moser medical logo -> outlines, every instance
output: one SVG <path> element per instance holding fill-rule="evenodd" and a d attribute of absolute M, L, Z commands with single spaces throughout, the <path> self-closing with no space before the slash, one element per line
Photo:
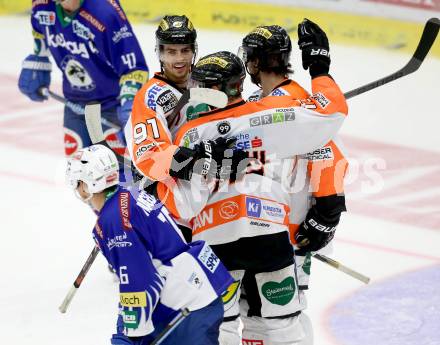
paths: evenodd
<path fill-rule="evenodd" d="M 249 120 L 252 127 L 268 125 L 276 123 L 280 123 L 290 121 L 295 121 L 295 113 L 294 108 L 282 108 L 280 109 L 276 109 L 275 112 L 270 114 L 252 117 Z"/>
<path fill-rule="evenodd" d="M 307 154 L 307 159 L 312 161 L 323 160 L 333 160 L 334 156 L 332 148 L 329 146 L 325 146 Z"/>

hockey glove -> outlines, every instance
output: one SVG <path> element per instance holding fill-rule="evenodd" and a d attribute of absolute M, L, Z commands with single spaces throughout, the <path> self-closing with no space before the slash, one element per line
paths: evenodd
<path fill-rule="evenodd" d="M 20 91 L 31 99 L 31 100 L 40 102 L 46 100 L 47 98 L 39 93 L 39 89 L 43 87 L 49 87 L 51 79 L 51 63 L 48 57 L 44 56 L 43 57 L 31 54 L 23 62 L 18 84 Z"/>
<path fill-rule="evenodd" d="M 316 203 L 308 212 L 305 219 L 301 224 L 295 236 L 295 239 L 300 250 L 296 251 L 298 255 L 305 255 L 305 253 L 312 251 L 318 251 L 327 245 L 333 238 L 342 212 L 346 210 L 345 205 L 345 197 L 333 195 L 334 196 L 316 198 Z"/>
<path fill-rule="evenodd" d="M 330 61 L 329 44 L 328 39 L 325 33 L 318 25 L 307 19 L 304 19 L 303 22 L 298 25 L 298 43 L 299 47 L 302 52 L 302 63 L 305 70 L 309 69 L 309 72 L 312 78 L 322 75 L 328 74 L 331 60 Z"/>
<path fill-rule="evenodd" d="M 236 139 L 234 138 L 226 138 L 221 137 L 214 140 L 204 140 L 199 144 L 195 145 L 193 149 L 182 147 L 179 148 L 174 155 L 172 165 L 170 171 L 170 175 L 174 177 L 186 180 L 190 180 L 193 173 L 213 178 L 217 178 L 222 165 L 222 160 L 234 157 L 234 153 L 233 149 Z M 230 160 L 235 162 L 237 160 L 231 159 Z"/>

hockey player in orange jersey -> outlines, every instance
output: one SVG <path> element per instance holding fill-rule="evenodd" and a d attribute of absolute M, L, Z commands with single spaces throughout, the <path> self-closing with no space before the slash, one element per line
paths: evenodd
<path fill-rule="evenodd" d="M 339 139 L 333 139 L 323 147 L 292 160 L 292 171 L 295 176 L 295 184 L 292 188 L 290 220 L 291 236 L 292 243 L 296 243 L 296 238 L 300 239 L 305 246 L 296 252 L 296 263 L 298 267 L 298 286 L 301 296 L 301 311 L 306 307 L 306 299 L 303 291 L 308 288 L 310 269 L 310 250 L 316 251 L 324 247 L 333 236 L 334 230 L 339 220 L 341 212 L 345 211 L 345 201 L 343 191 L 343 181 L 347 167 L 347 162 L 342 152 Z M 244 37 L 240 51 L 251 79 L 260 88 L 249 97 L 248 101 L 256 101 L 267 96 L 279 96 L 290 95 L 299 99 L 309 97 L 308 92 L 288 76 L 293 73 L 289 60 L 292 47 L 290 39 L 286 31 L 281 26 L 259 26 Z M 245 314 L 242 318 L 244 325 L 243 338 L 250 341 L 264 340 L 266 330 L 257 328 L 255 318 L 248 318 Z M 333 230 L 321 237 L 319 233 L 308 236 L 310 232 L 306 223 L 318 218 L 325 218 L 325 222 Z M 325 54 L 320 56 L 322 67 L 313 66 L 310 70 L 312 77 L 327 71 L 330 63 L 329 55 Z M 310 320 L 302 311 L 300 318 L 304 328 L 308 330 L 309 344 L 313 343 L 313 337 Z M 306 19 L 299 28 L 304 31 L 319 33 L 321 29 Z M 322 45 L 328 52 L 328 41 L 324 35 L 319 35 L 312 43 L 316 45 Z M 305 69 L 310 67 L 307 57 L 302 62 Z M 303 35 L 300 47 L 306 41 Z"/>
<path fill-rule="evenodd" d="M 191 115 L 191 108 L 187 107 L 174 115 L 174 109 L 183 92 L 187 89 L 189 75 L 197 54 L 197 33 L 190 20 L 184 15 L 167 15 L 161 21 L 155 33 L 156 39 L 156 50 L 161 66 L 161 72 L 155 74 L 141 89 L 135 97 L 132 112 L 125 129 L 125 134 L 131 157 L 136 170 L 153 181 L 162 180 L 170 174 L 175 175 L 173 170 L 169 170 L 173 156 L 183 160 L 190 156 L 202 159 L 207 156 L 203 146 L 190 150 L 171 145 L 172 138 L 180 127 Z M 222 157 L 229 144 L 225 142 L 211 142 L 207 143 Z M 190 163 L 177 175 L 184 180 L 189 180 L 189 176 L 193 168 Z M 185 228 L 181 227 L 185 237 L 190 239 Z M 177 185 L 190 184 L 183 181 L 178 181 Z M 198 110 L 208 109 L 202 106 Z M 164 176 L 163 170 L 168 171 Z M 194 179 L 193 184 L 198 183 Z"/>
<path fill-rule="evenodd" d="M 248 167 L 247 174 L 236 179 L 232 176 L 234 183 L 222 182 L 216 185 L 203 210 L 191 221 L 194 240 L 203 239 L 209 243 L 233 275 L 235 282 L 225 296 L 225 319 L 221 329 L 221 343 L 231 345 L 240 344 L 239 325 L 239 296 L 244 285 L 248 305 L 247 316 L 257 318 L 258 327 L 268 334 L 264 339 L 264 344 L 300 344 L 304 339 L 304 332 L 298 317 L 301 309 L 294 272 L 295 268 L 293 250 L 289 237 L 290 194 L 284 188 L 291 183 L 290 158 L 298 154 L 307 153 L 313 145 L 323 146 L 336 132 L 334 126 L 326 127 L 323 122 L 333 119 L 343 120 L 347 110 L 345 98 L 332 78 L 327 75 L 312 79 L 313 95 L 308 99 L 294 100 L 291 96 L 277 97 L 267 97 L 258 102 L 245 103 L 241 97 L 242 85 L 245 73 L 243 64 L 237 56 L 228 52 L 219 52 L 200 59 L 193 70 L 191 78 L 201 86 L 216 88 L 226 93 L 230 101 L 226 109 L 217 109 L 200 115 L 198 119 L 187 122 L 177 133 L 174 144 L 192 147 L 205 138 L 236 137 L 236 148 L 245 150 L 259 162 Z M 166 202 L 176 216 L 185 205 L 168 196 Z M 270 294 L 269 290 L 284 292 Z M 330 127 L 329 136 L 324 134 Z"/>
<path fill-rule="evenodd" d="M 192 79 L 199 82 L 200 86 L 216 88 L 226 92 L 231 102 L 226 109 L 219 109 L 203 114 L 197 119 L 187 123 L 178 131 L 174 144 L 192 147 L 205 138 L 232 136 L 237 139 L 236 147 L 245 149 L 260 161 L 258 166 L 252 166 L 246 175 L 231 185 L 224 183 L 217 186 L 209 197 L 208 204 L 192 221 L 194 239 L 203 239 L 212 245 L 217 254 L 222 258 L 236 281 L 224 297 L 226 318 L 222 327 L 221 342 L 225 344 L 238 344 L 240 340 L 238 332 L 238 319 L 239 313 L 238 300 L 241 284 L 245 287 L 248 304 L 247 316 L 257 318 L 258 328 L 271 336 L 264 338 L 266 344 L 279 344 L 286 340 L 290 344 L 305 344 L 304 332 L 298 318 L 301 305 L 297 298 L 298 292 L 294 277 L 293 251 L 289 239 L 289 213 L 290 195 L 282 188 L 285 182 L 290 183 L 288 174 L 283 176 L 285 159 L 306 150 L 307 140 L 323 135 L 319 126 L 308 127 L 308 117 L 319 115 L 320 119 L 342 117 L 347 111 L 345 99 L 331 77 L 324 75 L 313 78 L 312 83 L 314 94 L 308 99 L 293 101 L 291 97 L 268 97 L 259 102 L 246 104 L 241 98 L 241 91 L 244 74 L 244 68 L 237 57 L 227 52 L 220 52 L 201 59 L 196 65 L 192 73 Z M 282 290 L 288 292 L 285 296 L 269 295 L 264 292 L 266 287 L 284 285 Z M 186 206 L 169 197 L 165 200 L 176 216 Z M 276 302 L 283 299 L 281 305 Z"/>

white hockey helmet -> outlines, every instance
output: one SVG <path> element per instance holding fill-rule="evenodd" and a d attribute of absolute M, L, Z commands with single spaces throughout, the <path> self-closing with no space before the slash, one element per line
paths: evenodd
<path fill-rule="evenodd" d="M 119 180 L 119 165 L 115 153 L 110 149 L 103 145 L 92 145 L 92 146 L 79 150 L 71 157 L 69 157 L 66 173 L 66 182 L 71 188 L 75 189 L 78 187 L 79 181 L 83 181 L 86 185 L 90 194 L 98 193 L 110 187 L 118 184 Z"/>

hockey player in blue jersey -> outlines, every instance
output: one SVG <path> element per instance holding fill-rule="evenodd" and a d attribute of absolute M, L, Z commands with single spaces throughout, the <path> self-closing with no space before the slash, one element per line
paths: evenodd
<path fill-rule="evenodd" d="M 48 56 L 51 55 L 56 64 L 63 73 L 63 96 L 73 104 L 82 106 L 94 100 L 102 104 L 104 118 L 122 127 L 125 125 L 132 107 L 133 98 L 137 91 L 148 78 L 148 68 L 138 42 L 122 8 L 117 0 L 32 0 L 31 22 L 35 44 L 34 52 L 24 60 L 19 80 L 19 90 L 33 101 L 42 101 L 46 99 L 39 90 L 50 85 L 52 66 Z M 66 155 L 70 155 L 80 148 L 91 145 L 83 115 L 78 115 L 78 111 L 66 106 L 64 110 L 64 139 Z M 104 125 L 105 134 L 109 144 L 121 154 L 124 152 L 124 146 L 118 140 L 115 134 L 118 130 Z"/>
<path fill-rule="evenodd" d="M 115 154 L 104 145 L 94 145 L 78 151 L 68 160 L 67 181 L 80 199 L 93 207 L 98 217 L 93 233 L 94 238 L 102 253 L 115 271 L 119 278 L 120 300 L 117 333 L 113 335 L 111 343 L 115 345 L 149 345 L 171 320 L 185 307 L 191 312 L 166 338 L 161 344 L 200 345 L 218 344 L 219 327 L 223 319 L 223 306 L 221 295 L 233 281 L 227 270 L 204 241 L 199 241 L 188 244 L 184 241 L 182 234 L 164 206 L 157 201 L 155 197 L 141 190 L 135 198 L 129 190 L 118 186 L 118 164 Z"/>

